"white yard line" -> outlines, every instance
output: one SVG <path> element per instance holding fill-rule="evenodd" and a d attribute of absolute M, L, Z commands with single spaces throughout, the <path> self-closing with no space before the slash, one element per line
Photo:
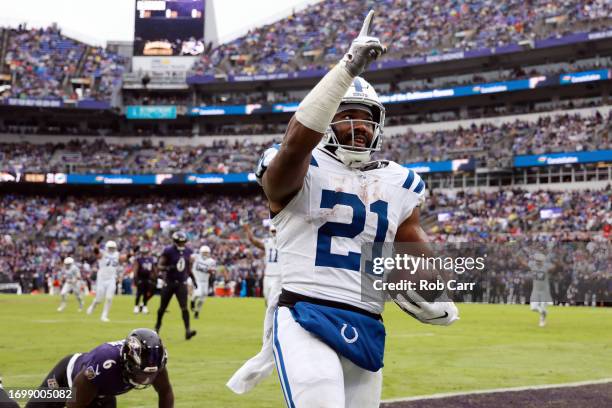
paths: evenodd
<path fill-rule="evenodd" d="M 573 387 L 601 384 L 612 383 L 612 378 L 605 378 L 603 379 L 568 383 L 539 385 L 503 388 L 478 390 L 470 391 L 458 392 L 442 393 L 410 397 L 389 399 L 381 401 L 384 403 L 404 402 L 424 400 L 445 398 L 450 397 L 471 395 L 495 393 L 506 392 L 511 392 L 531 390 L 536 390 L 556 388 Z"/>

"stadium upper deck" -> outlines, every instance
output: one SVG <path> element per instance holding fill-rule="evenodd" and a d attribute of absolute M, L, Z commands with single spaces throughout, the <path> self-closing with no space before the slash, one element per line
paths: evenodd
<path fill-rule="evenodd" d="M 376 158 L 393 160 L 399 163 L 430 162 L 469 158 L 478 159 L 480 167 L 508 167 L 513 156 L 563 152 L 590 151 L 612 149 L 612 113 L 604 108 L 586 112 L 563 112 L 552 115 L 544 114 L 538 118 L 506 117 L 499 118 L 498 123 L 486 122 L 477 124 L 470 121 L 464 121 L 452 128 L 424 129 L 420 127 L 389 127 L 384 143 L 384 149 Z M 234 142 L 218 138 L 211 143 L 192 141 L 187 145 L 174 144 L 169 141 L 161 146 L 150 143 L 138 144 L 120 144 L 101 139 L 68 141 L 64 138 L 52 143 L 34 144 L 35 138 L 27 138 L 31 142 L 17 143 L 0 143 L 0 170 L 17 173 L 36 172 L 106 173 L 123 174 L 172 173 L 240 173 L 253 171 L 259 156 L 273 141 L 279 142 L 283 135 L 277 134 L 259 141 L 246 137 L 236 138 Z"/>
<path fill-rule="evenodd" d="M 480 0 L 461 2 L 445 0 L 436 0 L 425 2 L 397 0 L 374 1 L 362 0 L 325 0 L 275 23 L 258 28 L 238 39 L 218 47 L 199 61 L 194 68 L 197 73 L 208 74 L 252 75 L 262 73 L 287 72 L 312 69 L 328 68 L 344 55 L 346 45 L 355 37 L 363 15 L 373 7 L 382 11 L 375 16 L 372 34 L 389 46 L 388 60 L 505 46 L 577 32 L 607 28 L 612 11 L 612 5 L 606 1 L 533 1 L 528 8 L 519 0 L 502 1 Z"/>
<path fill-rule="evenodd" d="M 518 0 L 501 2 L 478 0 L 460 3 L 443 0 L 424 2 L 389 0 L 383 2 L 326 0 L 278 22 L 258 28 L 238 39 L 214 48 L 194 65 L 193 73 L 200 75 L 225 78 L 264 73 L 299 73 L 314 70 L 318 76 L 339 59 L 345 47 L 355 35 L 354 28 L 365 12 L 374 5 L 385 11 L 378 14 L 374 22 L 374 34 L 390 47 L 390 53 L 379 63 L 381 67 L 395 68 L 402 66 L 391 62 L 398 59 L 410 65 L 455 60 L 455 66 L 462 57 L 486 55 L 475 51 L 486 48 L 492 57 L 507 52 L 520 53 L 527 49 L 519 44 L 549 39 L 549 46 L 564 44 L 557 37 L 568 38 L 568 44 L 593 41 L 610 37 L 605 30 L 611 25 L 611 6 L 609 1 L 536 1 L 527 8 Z M 93 47 L 65 36 L 54 26 L 43 29 L 27 29 L 22 27 L 2 30 L 0 53 L 2 81 L 12 88 L 4 90 L 2 97 L 17 99 L 40 98 L 73 102 L 89 99 L 108 102 L 120 88 L 122 76 L 129 63 L 125 58 L 98 47 Z M 494 61 L 488 60 L 485 66 L 472 67 L 472 73 L 488 69 Z M 587 33 L 594 31 L 601 32 L 592 38 L 588 35 L 571 37 L 572 33 Z M 580 47 L 580 53 L 598 51 L 597 47 Z M 541 62 L 550 61 L 550 54 L 540 56 Z M 393 76 L 402 75 L 394 70 Z"/>

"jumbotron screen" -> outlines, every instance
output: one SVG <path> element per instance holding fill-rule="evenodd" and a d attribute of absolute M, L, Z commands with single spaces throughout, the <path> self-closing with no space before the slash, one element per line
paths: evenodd
<path fill-rule="evenodd" d="M 191 56 L 198 55 L 204 52 L 204 0 L 136 0 L 134 47 L 134 56 Z"/>

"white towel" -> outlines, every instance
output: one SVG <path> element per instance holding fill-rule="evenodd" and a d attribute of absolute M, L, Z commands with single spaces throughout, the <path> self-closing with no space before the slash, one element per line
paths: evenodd
<path fill-rule="evenodd" d="M 226 386 L 232 390 L 235 394 L 243 394 L 249 391 L 271 374 L 275 365 L 273 351 L 273 323 L 274 315 L 278 302 L 278 295 L 272 299 L 267 308 L 263 328 L 263 344 L 260 352 L 250 359 L 237 370 L 227 383 Z"/>

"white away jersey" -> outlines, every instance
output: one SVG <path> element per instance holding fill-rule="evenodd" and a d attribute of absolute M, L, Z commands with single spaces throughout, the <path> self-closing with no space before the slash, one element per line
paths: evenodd
<path fill-rule="evenodd" d="M 413 210 L 424 201 L 425 185 L 418 174 L 393 162 L 374 162 L 362 170 L 349 168 L 322 148 L 316 148 L 313 152 L 309 168 L 302 188 L 284 209 L 271 220 L 277 228 L 277 242 L 284 289 L 308 296 L 345 303 L 376 313 L 382 313 L 385 302 L 364 302 L 361 298 L 361 278 L 360 265 L 362 244 L 377 242 L 393 242 L 399 225 L 411 215 Z"/>
<path fill-rule="evenodd" d="M 269 237 L 264 240 L 265 260 L 265 267 L 264 276 L 280 276 L 280 269 L 278 260 L 279 260 L 278 250 L 276 242 L 276 238 Z"/>
<path fill-rule="evenodd" d="M 550 286 L 549 273 L 553 270 L 554 266 L 551 262 L 547 261 L 538 266 L 536 263 L 532 262 L 529 263 L 533 279 L 532 289 L 532 293 L 537 292 L 543 294 L 550 294 Z"/>
<path fill-rule="evenodd" d="M 62 274 L 63 280 L 64 278 L 67 283 L 73 284 L 77 283 L 81 278 L 81 276 L 79 268 L 74 264 L 73 264 L 68 268 L 64 267 L 61 272 Z"/>
<path fill-rule="evenodd" d="M 197 281 L 208 281 L 210 271 L 214 271 L 216 268 L 216 261 L 209 257 L 205 258 L 199 254 L 194 255 L 194 260 L 192 268 L 192 271 Z"/>
<path fill-rule="evenodd" d="M 120 255 L 118 251 L 112 253 L 101 249 L 101 257 L 98 262 L 98 267 L 97 280 L 99 281 L 116 280 L 118 272 L 119 264 L 119 257 Z"/>

